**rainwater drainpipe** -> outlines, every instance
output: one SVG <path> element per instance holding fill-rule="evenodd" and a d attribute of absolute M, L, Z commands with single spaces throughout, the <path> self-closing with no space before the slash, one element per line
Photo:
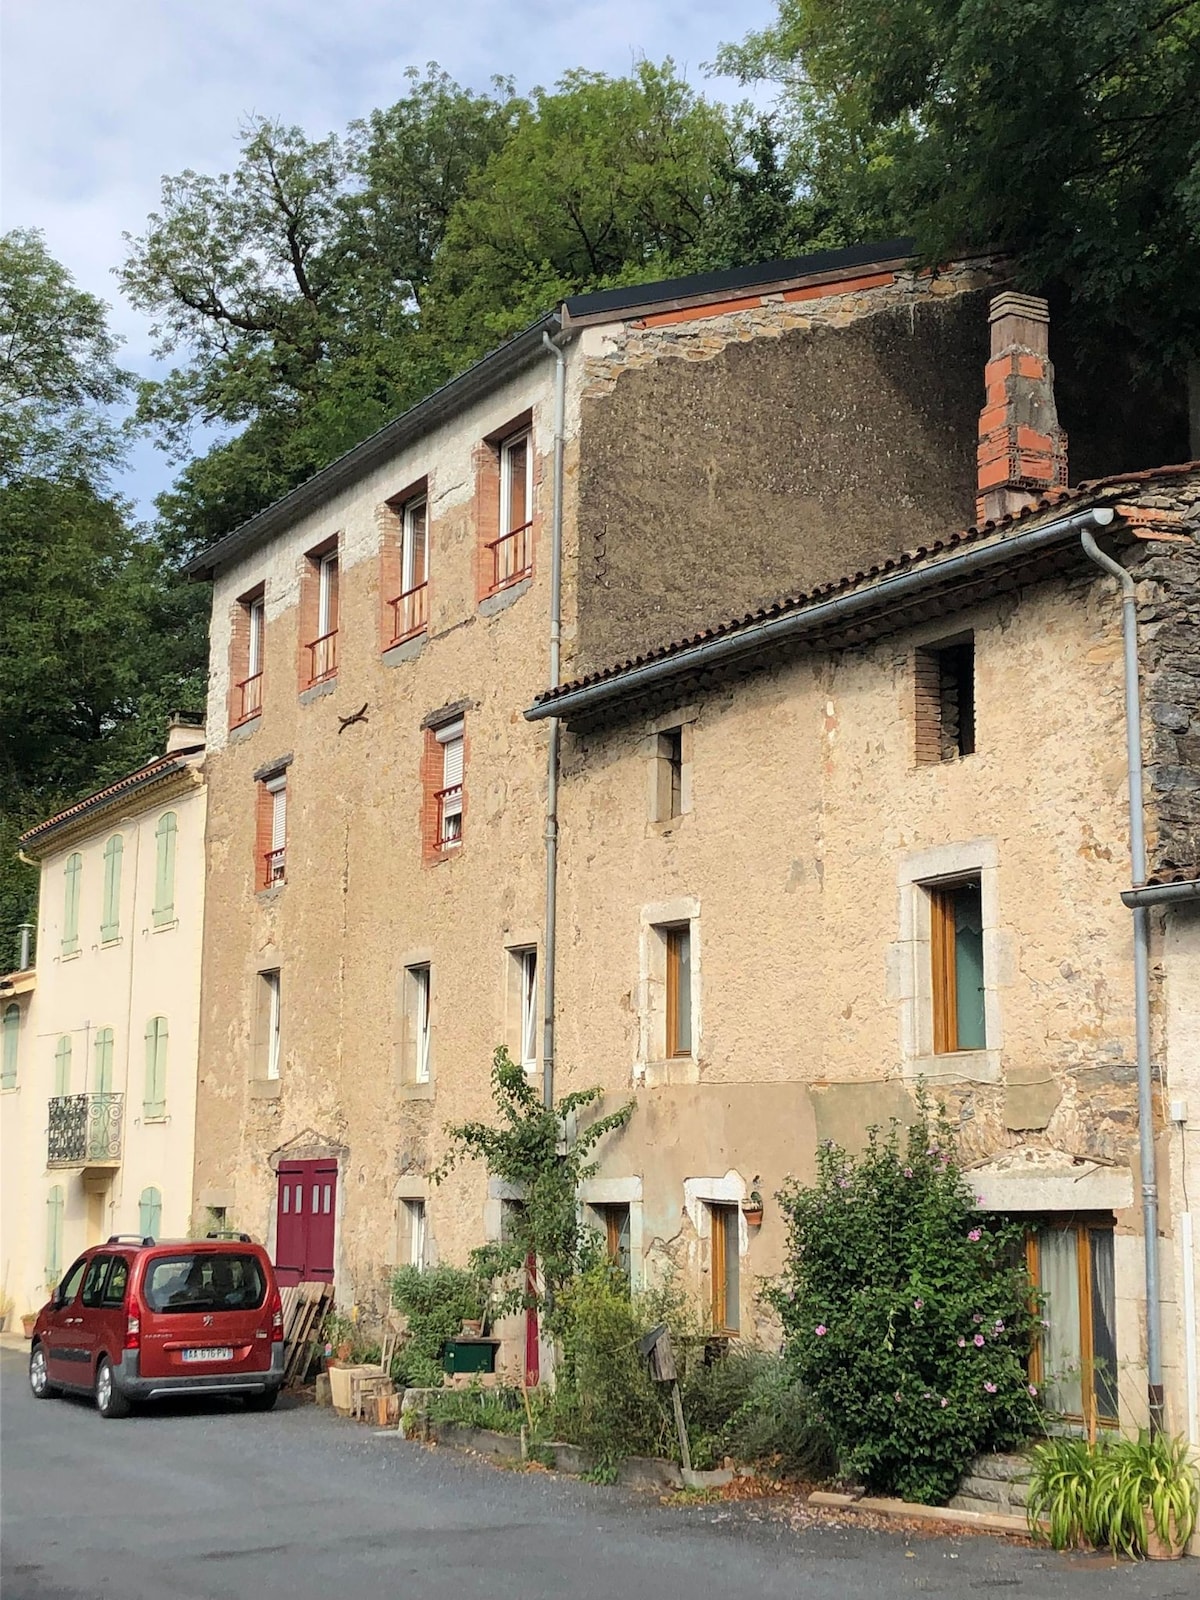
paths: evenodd
<path fill-rule="evenodd" d="M 1149 997 L 1149 908 L 1143 905 L 1133 906 L 1135 1012 L 1140 1166 L 1144 1234 L 1148 1399 L 1151 1432 L 1158 1433 L 1164 1428 L 1164 1402 L 1158 1230 L 1158 1193 L 1153 1126 Z M 1122 594 L 1122 621 L 1132 883 L 1135 890 L 1146 883 L 1146 862 L 1136 602 L 1136 584 L 1125 568 L 1098 547 L 1090 530 L 1081 529 L 1081 545 L 1088 558 L 1120 582 Z M 1096 511 L 1094 521 L 1102 527 L 1112 520 L 1113 511 Z"/>
<path fill-rule="evenodd" d="M 547 792 L 545 825 L 546 867 L 543 1002 L 543 1102 L 549 1108 L 554 1102 L 556 931 L 556 909 L 558 834 L 557 802 L 560 734 L 560 719 L 551 717 L 547 754 Z M 565 355 L 546 331 L 542 342 L 556 363 L 554 407 L 553 499 L 552 504 L 549 687 L 554 690 L 560 683 L 563 499 L 565 418 Z"/>

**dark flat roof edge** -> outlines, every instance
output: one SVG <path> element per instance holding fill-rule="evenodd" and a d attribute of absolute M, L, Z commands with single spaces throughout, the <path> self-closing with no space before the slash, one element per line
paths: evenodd
<path fill-rule="evenodd" d="M 570 322 L 606 313 L 639 308 L 659 301 L 687 299 L 806 277 L 810 275 L 864 266 L 877 262 L 912 259 L 916 252 L 915 241 L 907 237 L 817 252 L 805 256 L 627 286 L 568 297 L 563 304 Z"/>
<path fill-rule="evenodd" d="M 194 769 L 193 763 L 184 757 L 198 751 L 180 752 L 178 757 L 160 758 L 146 767 L 89 796 L 31 828 L 18 837 L 20 849 L 41 853 L 46 843 L 86 818 L 100 813 L 112 806 L 124 803 L 129 797 L 169 778 Z"/>
<path fill-rule="evenodd" d="M 192 578 L 209 578 L 217 568 L 249 551 L 260 542 L 326 502 L 344 486 L 385 459 L 403 445 L 429 431 L 471 401 L 484 398 L 529 364 L 542 348 L 542 333 L 557 334 L 561 326 L 557 312 L 545 315 L 386 424 L 292 490 L 191 559 L 183 570 Z"/>

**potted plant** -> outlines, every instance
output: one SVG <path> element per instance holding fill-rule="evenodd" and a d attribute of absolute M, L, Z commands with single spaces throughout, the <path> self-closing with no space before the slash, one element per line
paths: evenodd
<path fill-rule="evenodd" d="M 13 1311 L 13 1299 L 7 1292 L 1 1292 L 0 1297 L 0 1332 L 4 1332 L 7 1328 L 9 1319 Z"/>
<path fill-rule="evenodd" d="M 1136 1439 L 1120 1439 L 1103 1453 L 1095 1478 L 1095 1522 L 1097 1531 L 1113 1551 L 1153 1559 L 1170 1559 L 1180 1557 L 1196 1526 L 1200 1481 L 1190 1459 L 1187 1441 L 1162 1434 L 1153 1436 L 1143 1430 Z"/>
<path fill-rule="evenodd" d="M 23 1334 L 26 1339 L 31 1339 L 37 1319 L 38 1312 L 34 1311 L 23 1314 L 22 1319 Z"/>
<path fill-rule="evenodd" d="M 1030 1529 L 1035 1538 L 1046 1536 L 1055 1550 L 1090 1549 L 1094 1542 L 1094 1482 L 1099 1451 L 1084 1438 L 1052 1437 L 1037 1446 L 1032 1453 L 1027 1512 Z"/>
<path fill-rule="evenodd" d="M 742 1213 L 747 1225 L 751 1227 L 758 1227 L 762 1225 L 764 1205 L 762 1194 L 757 1187 L 753 1187 L 746 1198 L 742 1202 Z"/>

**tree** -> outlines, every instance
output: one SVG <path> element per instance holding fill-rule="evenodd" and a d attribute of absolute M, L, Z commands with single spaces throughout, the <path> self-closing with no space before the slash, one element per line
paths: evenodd
<path fill-rule="evenodd" d="M 721 53 L 721 66 L 744 77 L 779 82 L 782 107 L 813 142 L 807 168 L 810 189 L 878 234 L 912 233 L 925 260 L 933 263 L 976 245 L 1012 251 L 1021 286 L 1041 292 L 1058 289 L 1074 304 L 1074 336 L 1097 351 L 1110 348 L 1115 335 L 1133 341 L 1143 382 L 1176 382 L 1181 364 L 1200 350 L 1200 142 L 1195 110 L 1200 101 L 1200 7 L 1185 0 L 931 0 L 780 0 L 775 24 Z"/>

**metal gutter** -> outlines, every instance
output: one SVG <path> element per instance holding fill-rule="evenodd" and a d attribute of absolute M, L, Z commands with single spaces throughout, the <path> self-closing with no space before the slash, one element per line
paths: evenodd
<path fill-rule="evenodd" d="M 1122 901 L 1130 909 L 1141 907 L 1155 907 L 1200 900 L 1200 878 L 1170 883 L 1145 885 L 1120 892 Z"/>
<path fill-rule="evenodd" d="M 557 312 L 546 315 L 433 392 L 198 555 L 192 558 L 183 569 L 188 576 L 201 579 L 211 577 L 218 567 L 249 552 L 261 542 L 325 503 L 344 487 L 412 441 L 424 435 L 469 404 L 493 392 L 542 354 L 542 336 L 561 330 Z"/>
<path fill-rule="evenodd" d="M 543 1036 L 543 1102 L 548 1108 L 554 1105 L 554 1083 L 556 1040 L 556 936 L 557 930 L 558 800 L 560 721 L 554 717 L 550 722 L 547 756 L 547 790 L 545 823 L 546 871 L 544 919 Z M 555 362 L 550 619 L 548 677 L 551 690 L 561 682 L 563 496 L 564 486 L 566 356 L 548 333 L 543 333 L 543 346 Z"/>
<path fill-rule="evenodd" d="M 867 586 L 688 646 L 663 658 L 629 668 L 599 682 L 537 702 L 523 712 L 526 719 L 535 722 L 552 716 L 565 719 L 605 708 L 630 697 L 664 685 L 691 672 L 735 661 L 802 637 L 829 623 L 846 621 L 888 608 L 930 587 L 931 580 L 970 578 L 1017 559 L 1073 542 L 1076 534 L 1085 528 L 1109 526 L 1115 514 L 1110 507 L 1094 507 L 982 546 L 880 579 Z"/>

